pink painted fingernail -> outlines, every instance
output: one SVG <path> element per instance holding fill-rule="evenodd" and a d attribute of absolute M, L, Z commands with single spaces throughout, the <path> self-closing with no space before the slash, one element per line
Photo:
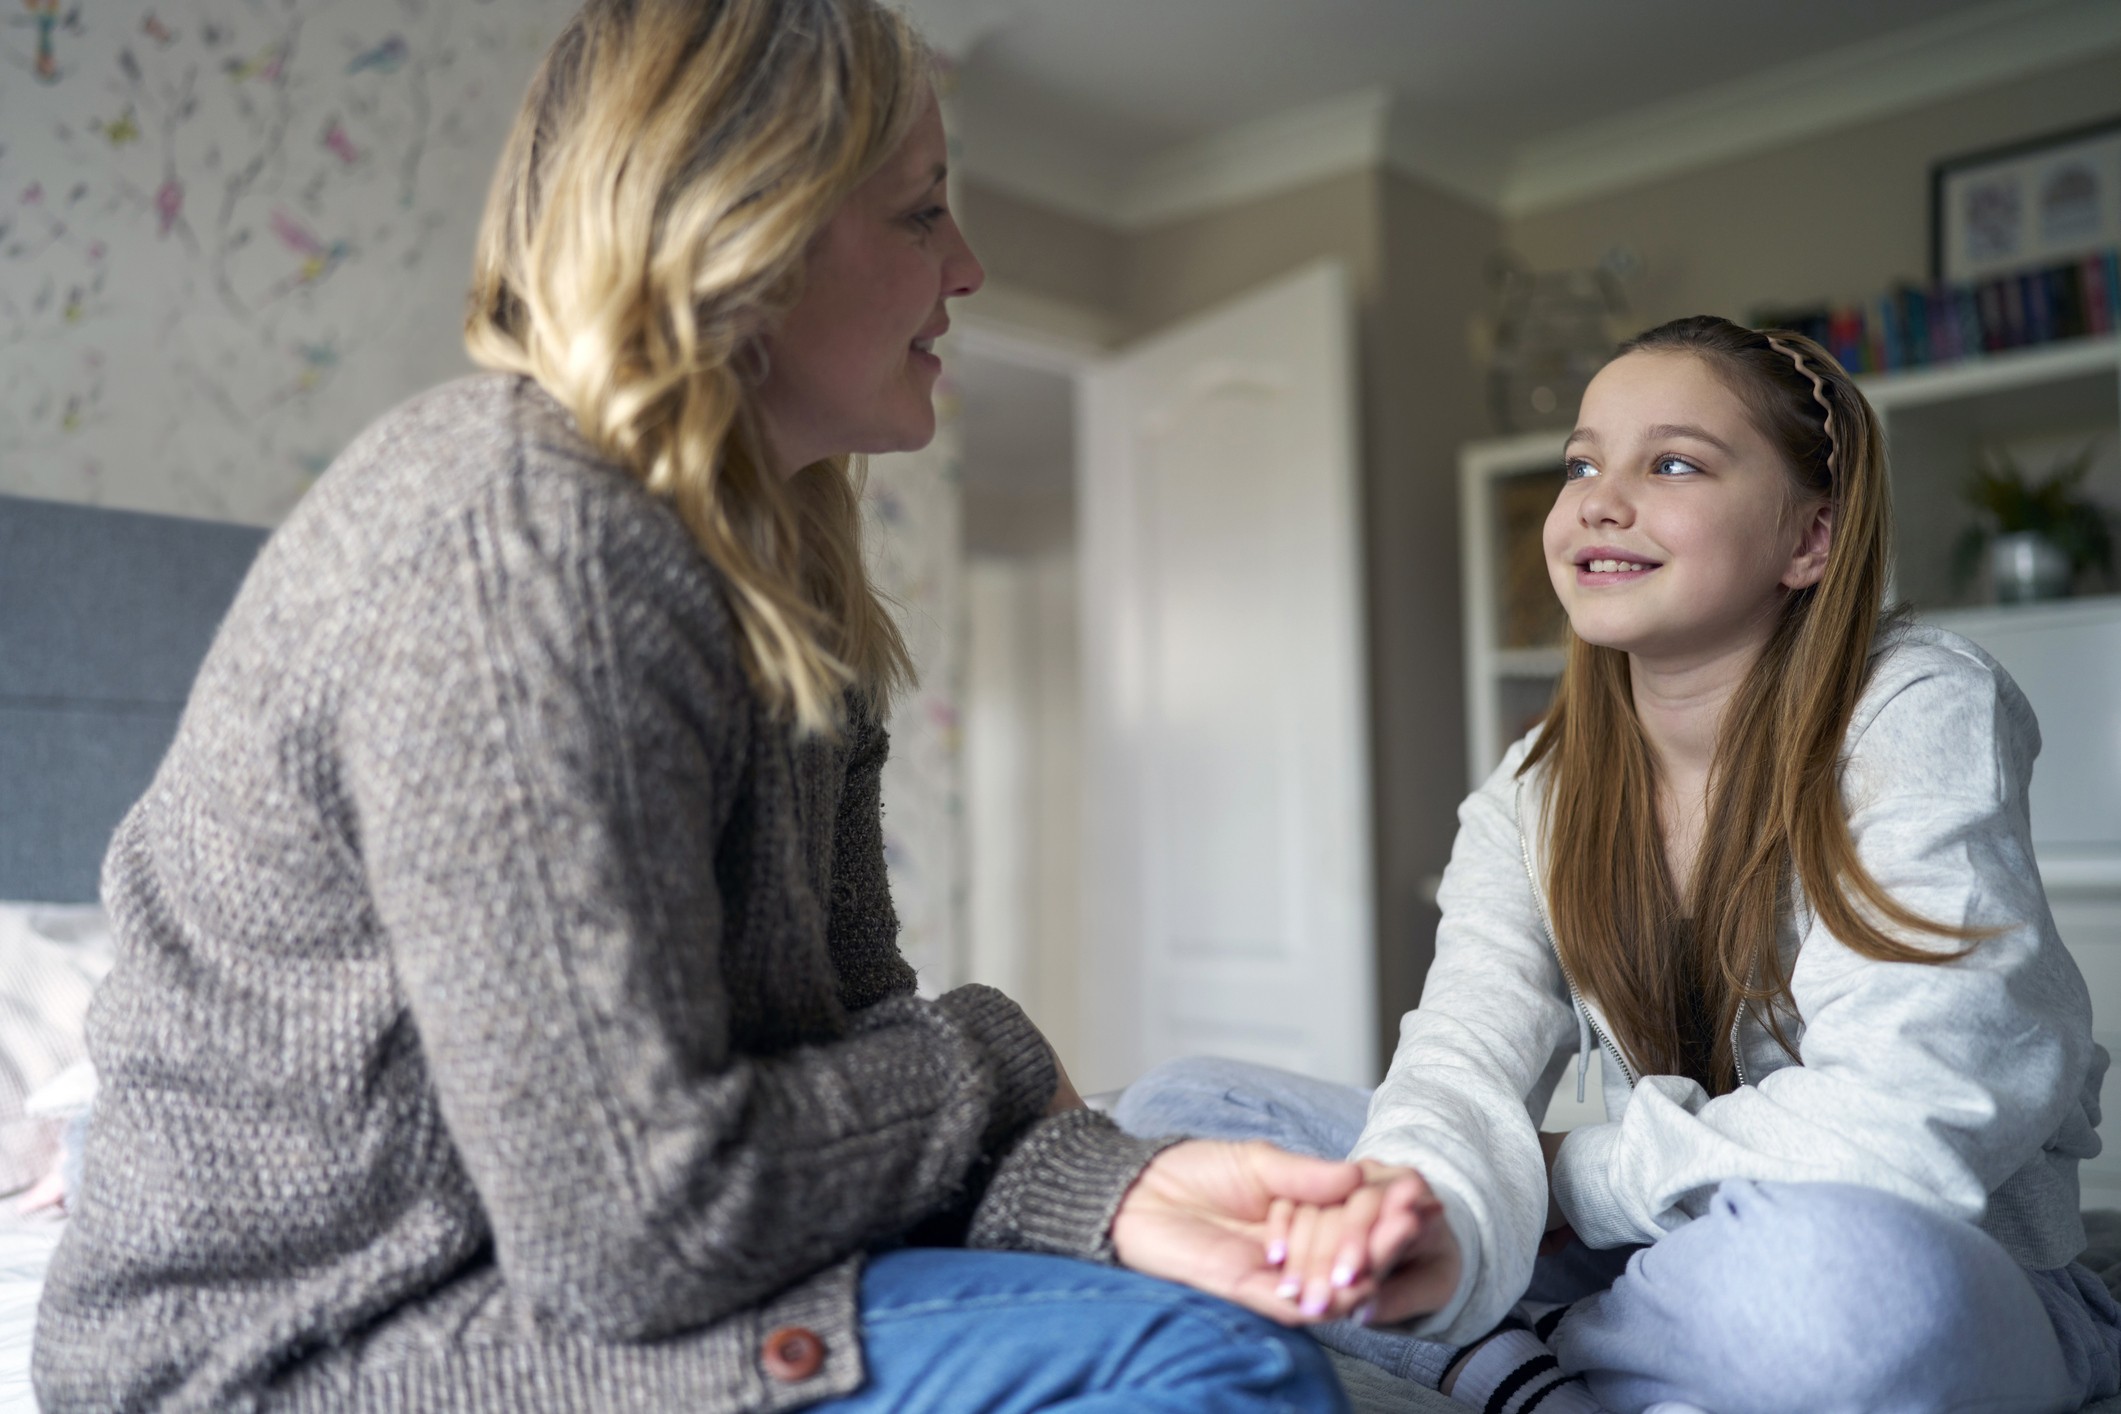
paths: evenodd
<path fill-rule="evenodd" d="M 1287 1243 L 1279 1238 L 1268 1243 L 1266 1250 L 1266 1261 L 1268 1265 L 1278 1267 L 1285 1262 L 1287 1255 Z"/>
<path fill-rule="evenodd" d="M 1375 1317 L 1375 1302 L 1363 1302 L 1351 1315 L 1351 1319 L 1359 1326 L 1369 1326 Z"/>
<path fill-rule="evenodd" d="M 1353 1263 L 1343 1262 L 1334 1268 L 1331 1274 L 1331 1285 L 1337 1289 L 1344 1289 L 1353 1284 L 1356 1274 Z"/>
<path fill-rule="evenodd" d="M 1299 1278 L 1292 1276 L 1285 1279 L 1277 1289 L 1277 1296 L 1284 1300 L 1293 1299 L 1298 1296 L 1302 1288 L 1302 1284 Z"/>
<path fill-rule="evenodd" d="M 1320 1291 L 1307 1294 L 1299 1310 L 1306 1316 L 1317 1316 L 1323 1314 L 1328 1307 L 1329 1301 L 1327 1293 Z"/>

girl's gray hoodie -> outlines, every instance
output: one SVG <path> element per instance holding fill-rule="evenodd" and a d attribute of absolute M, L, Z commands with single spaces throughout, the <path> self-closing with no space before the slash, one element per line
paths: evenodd
<path fill-rule="evenodd" d="M 2029 1269 L 2064 1266 L 2084 1249 L 2076 1166 L 2100 1151 L 2098 1093 L 2108 1056 L 2093 1040 L 2088 990 L 2051 920 L 2031 846 L 2027 791 L 2040 737 L 2032 708 L 2002 668 L 1971 642 L 1936 628 L 1910 624 L 1884 634 L 1846 738 L 1841 790 L 1856 848 L 1869 873 L 1904 906 L 1939 922 L 1997 931 L 1961 960 L 1940 964 L 1875 962 L 1844 947 L 1796 897 L 1781 940 L 1797 1015 L 1781 1018 L 1797 1056 L 1785 1054 L 1756 1013 L 1742 1014 L 1737 1033 L 1741 1085 L 1714 1099 L 1688 1078 L 1634 1075 L 1597 1006 L 1573 987 L 1553 947 L 1544 890 L 1543 768 L 1518 779 L 1530 734 L 1467 801 L 1439 897 L 1443 916 L 1421 1006 L 1403 1019 L 1400 1042 L 1354 1155 L 1419 1168 L 1439 1195 L 1465 1259 L 1452 1301 L 1414 1331 L 1457 1344 L 1489 1331 L 1526 1288 L 1547 1209 L 1547 1183 L 1535 1126 L 1570 1058 L 1598 1052 L 1608 1121 L 1573 1131 L 1555 1161 L 1555 1198 L 1580 1239 L 1597 1248 L 1652 1242 L 1700 1214 L 1719 1185 L 1730 1179 L 1865 1184 L 1979 1225 Z"/>

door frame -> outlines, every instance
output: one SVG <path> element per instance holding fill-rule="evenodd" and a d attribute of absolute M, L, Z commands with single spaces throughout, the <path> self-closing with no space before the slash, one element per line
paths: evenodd
<path fill-rule="evenodd" d="M 955 308 L 949 341 L 957 352 L 1065 378 L 1079 415 L 1087 373 L 1111 355 L 1119 341 L 1119 322 L 1104 313 L 991 284 Z M 1055 1008 L 1044 1024 L 1057 1027 L 1048 1038 L 1066 1062 L 1083 1055 L 1093 1033 L 1091 979 L 1080 935 L 1074 955 L 1059 970 L 1030 954 L 1031 929 L 1020 929 L 1007 952 L 987 955 L 1007 975 L 1020 978 L 1043 977 L 1070 992 L 1064 1009 Z M 1093 880 L 1085 868 L 1076 877 L 1077 917 L 1086 920 L 1091 916 Z M 1083 486 L 1085 451 L 1080 435 L 1076 437 L 1071 475 L 1078 490 Z M 1076 857 L 1081 862 L 1089 845 L 1090 817 L 1085 810 L 1078 826 Z M 1076 495 L 1076 561 L 1080 570 L 1082 495 Z M 1078 745 L 1087 765 L 1088 735 Z M 1088 702 L 1077 701 L 1079 721 Z M 968 937 L 968 956 L 973 955 L 973 941 Z M 1051 976 L 1057 969 L 1068 981 Z M 967 839 L 967 853 L 977 845 Z M 1078 573 L 1078 617 L 1081 578 Z"/>
<path fill-rule="evenodd" d="M 1078 422 L 1085 705 L 1085 987 L 1080 1011 L 1090 1084 L 1123 1083 L 1160 1058 L 1195 1050 L 1239 1055 L 1353 1083 L 1373 1083 L 1381 1062 L 1375 1024 L 1376 969 L 1374 763 L 1370 756 L 1368 651 L 1361 526 L 1362 464 L 1358 349 L 1350 279 L 1343 263 L 1328 259 L 1303 265 L 1111 351 L 1084 375 Z M 1110 417 L 1132 401 L 1118 390 L 1178 356 L 1192 371 L 1167 370 L 1195 395 L 1208 388 L 1279 387 L 1278 356 L 1254 346 L 1261 317 L 1289 319 L 1325 341 L 1302 357 L 1324 359 L 1310 412 L 1332 475 L 1312 488 L 1326 498 L 1290 522 L 1303 553 L 1326 555 L 1295 601 L 1325 615 L 1318 674 L 1301 690 L 1285 674 L 1271 694 L 1280 701 L 1266 759 L 1282 785 L 1284 828 L 1299 816 L 1323 827 L 1280 832 L 1286 889 L 1270 949 L 1210 966 L 1195 945 L 1173 942 L 1174 875 L 1159 861 L 1176 836 L 1154 823 L 1168 805 L 1161 761 L 1146 756 L 1140 728 L 1159 700 L 1151 684 L 1159 573 L 1147 556 L 1145 506 L 1133 503 L 1151 483 L 1130 472 L 1132 436 Z M 1317 940 L 1316 966 L 1299 978 L 1289 944 L 1298 937 Z M 1325 1008 L 1289 1008 L 1284 985 L 1316 989 Z"/>

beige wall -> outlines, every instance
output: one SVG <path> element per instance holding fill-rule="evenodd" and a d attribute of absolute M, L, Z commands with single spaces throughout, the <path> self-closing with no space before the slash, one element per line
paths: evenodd
<path fill-rule="evenodd" d="M 1456 808 L 1466 791 L 1456 461 L 1461 443 L 1489 433 L 1479 376 L 1469 352 L 1468 326 L 1486 307 L 1482 271 L 1501 238 L 1497 217 L 1422 182 L 1387 173 L 1380 180 L 1384 276 L 1366 344 L 1364 400 L 1370 439 L 1367 519 L 1373 754 L 1377 825 L 1380 1025 L 1388 1055 L 1401 1013 L 1415 1005 L 1432 956 L 1437 912 L 1423 897 L 1425 882 L 1443 870 L 1456 830 Z"/>
<path fill-rule="evenodd" d="M 1337 257 L 1347 268 L 1361 309 L 1373 305 L 1380 285 L 1380 224 L 1375 173 L 1351 172 L 1133 234 L 1126 249 L 1118 308 L 1131 335 L 1144 335 L 1233 298 L 1323 257 Z"/>
<path fill-rule="evenodd" d="M 1116 311 L 1128 241 L 1121 233 L 965 178 L 956 185 L 956 197 L 962 228 L 992 279 L 1034 295 L 1101 313 Z"/>
<path fill-rule="evenodd" d="M 1743 318 L 1758 306 L 1871 299 L 1897 281 L 1928 276 L 1929 169 L 1937 161 L 2121 114 L 2121 52 L 2109 54 L 1761 153 L 1510 220 L 1505 227 L 1510 245 L 1540 270 L 1590 265 L 1615 244 L 1629 245 L 1643 257 L 1647 273 L 1633 294 L 1635 322 L 1641 327 L 1696 312 Z"/>

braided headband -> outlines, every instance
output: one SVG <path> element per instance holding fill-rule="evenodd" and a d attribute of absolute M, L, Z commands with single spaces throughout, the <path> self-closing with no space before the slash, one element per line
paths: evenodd
<path fill-rule="evenodd" d="M 1829 443 L 1827 466 L 1830 480 L 1838 483 L 1838 440 L 1834 424 L 1833 408 L 1828 398 L 1824 378 L 1810 365 L 1802 352 L 1770 336 L 1767 341 L 1772 349 L 1790 358 L 1799 373 L 1810 379 L 1816 400 L 1824 412 L 1824 431 Z"/>

